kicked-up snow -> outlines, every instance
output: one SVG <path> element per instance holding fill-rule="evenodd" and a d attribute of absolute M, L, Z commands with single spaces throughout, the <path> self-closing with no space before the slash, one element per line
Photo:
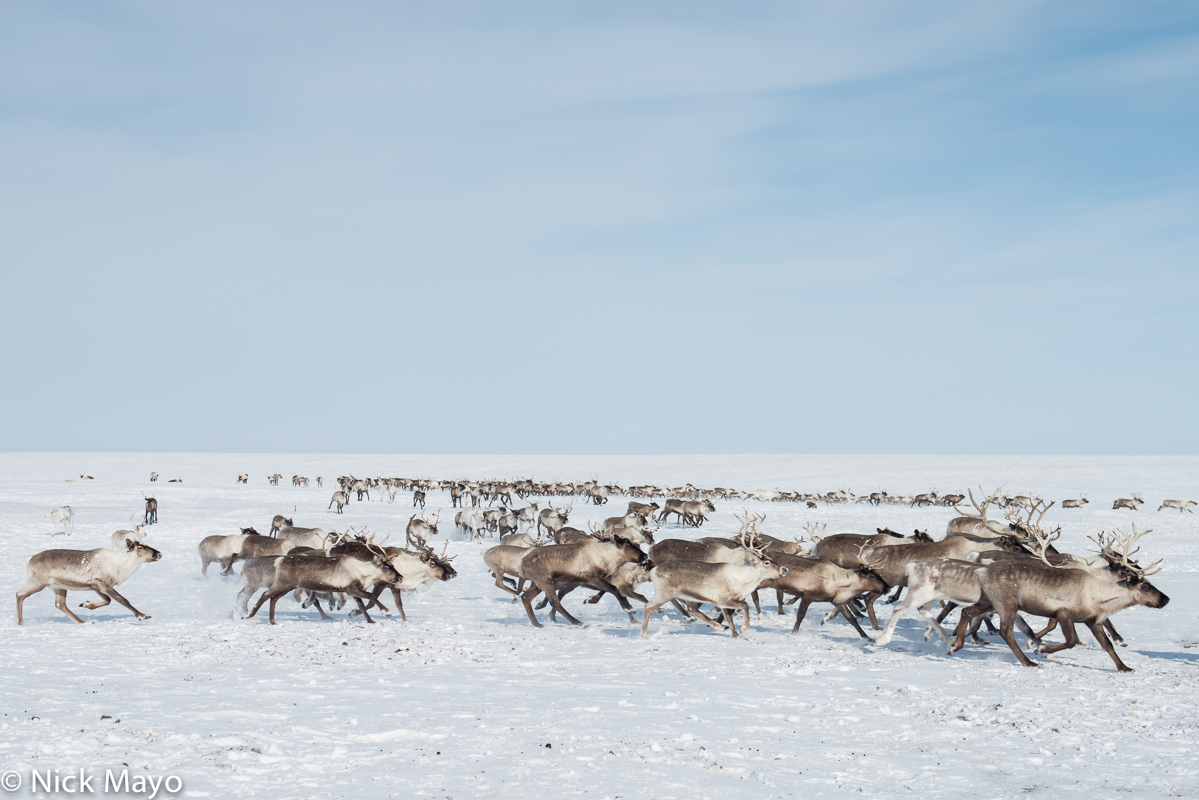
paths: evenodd
<path fill-rule="evenodd" d="M 1199 792 L 1199 625 L 1194 608 L 1199 562 L 1199 515 L 1157 509 L 1163 499 L 1199 499 L 1199 458 L 895 457 L 887 456 L 466 457 L 126 454 L 0 454 L 0 578 L 11 604 L 0 666 L 0 772 L 13 770 L 23 783 L 11 796 L 31 796 L 31 777 L 89 773 L 95 796 L 105 796 L 105 771 L 153 780 L 176 775 L 188 797 L 592 797 L 596 798 L 859 797 L 1185 797 Z M 350 503 L 342 516 L 327 508 L 339 474 L 358 476 L 524 478 L 730 487 L 745 490 L 959 492 L 980 485 L 1059 501 L 1045 520 L 1063 526 L 1061 549 L 1082 552 L 1088 535 L 1133 523 L 1154 529 L 1141 543 L 1147 560 L 1166 559 L 1153 583 L 1172 598 L 1165 609 L 1132 608 L 1112 618 L 1130 645 L 1119 654 L 1136 672 L 1122 676 L 1082 627 L 1079 635 L 1091 646 L 1037 659 L 1040 669 L 1021 668 L 998 636 L 950 657 L 917 617 L 902 621 L 889 649 L 871 652 L 842 619 L 820 625 L 825 606 L 814 605 L 798 635 L 790 635 L 794 605 L 776 615 L 772 591 L 763 593 L 763 615 L 738 641 L 670 613 L 653 618 L 648 641 L 611 598 L 588 606 L 579 590 L 565 602 L 587 626 L 531 628 L 521 605 L 497 589 L 481 561 L 482 546 L 456 539 L 448 493 L 429 493 L 428 514 L 441 510 L 441 540 L 448 539 L 458 578 L 407 595 L 408 622 L 382 617 L 372 626 L 338 612 L 330 623 L 288 599 L 280 602 L 277 625 L 231 617 L 240 578 L 200 577 L 199 540 L 252 525 L 265 533 L 275 513 L 293 514 L 297 525 L 342 529 L 363 526 L 402 541 L 413 497 Z M 24 558 L 45 549 L 110 547 L 112 532 L 141 518 L 144 492 L 158 498 L 160 520 L 145 540 L 165 554 L 122 584 L 121 592 L 151 619 L 139 623 L 120 605 L 78 612 L 88 623 L 76 626 L 54 608 L 50 589 L 26 600 L 24 627 L 15 626 L 14 594 L 25 582 Z M 721 503 L 701 532 L 667 524 L 657 537 L 732 534 L 740 507 L 768 515 L 762 532 L 784 537 L 801 534 L 806 522 L 827 522 L 827 533 L 926 530 L 940 539 L 953 509 L 759 502 Z M 570 523 L 578 527 L 624 511 L 625 497 L 598 508 L 574 499 Z M 74 508 L 75 534 L 52 536 L 47 511 L 66 504 Z M 1112 511 L 1112 500 L 1136 493 L 1146 499 L 1139 511 Z M 1092 501 L 1082 509 L 1060 509 L 1060 501 L 1083 493 Z M 296 473 L 312 478 L 308 489 L 290 488 Z M 277 488 L 265 480 L 274 471 L 285 475 Z M 72 591 L 72 608 L 91 597 Z"/>

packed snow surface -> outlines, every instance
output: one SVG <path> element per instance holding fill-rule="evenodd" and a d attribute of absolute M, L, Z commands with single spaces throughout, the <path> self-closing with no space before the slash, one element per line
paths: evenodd
<path fill-rule="evenodd" d="M 0 454 L 0 530 L 6 552 L 0 575 L 10 598 L 25 582 L 24 558 L 45 549 L 110 547 L 112 532 L 141 517 L 144 493 L 158 497 L 160 520 L 146 540 L 165 554 L 122 585 L 124 596 L 152 618 L 140 623 L 120 605 L 80 612 L 88 624 L 74 625 L 54 607 L 50 589 L 27 599 L 23 628 L 9 614 L 1 664 L 0 768 L 24 776 L 16 796 L 28 796 L 30 769 L 181 777 L 184 797 L 602 797 L 613 798 L 1076 796 L 1080 798 L 1194 796 L 1199 790 L 1199 628 L 1194 609 L 1199 552 L 1199 515 L 1156 510 L 1162 499 L 1199 499 L 1199 458 L 855 456 L 485 457 L 120 454 Z M 1113 618 L 1130 645 L 1119 654 L 1136 672 L 1123 676 L 1081 627 L 1087 647 L 1035 658 L 1042 668 L 1021 668 L 1001 639 L 948 657 L 918 617 L 903 621 L 890 648 L 872 653 L 842 619 L 820 626 L 824 606 L 814 606 L 797 636 L 764 592 L 763 613 L 740 641 L 667 613 L 653 618 L 648 641 L 610 598 L 589 606 L 578 591 L 565 602 L 587 625 L 531 628 L 521 606 L 496 589 L 479 556 L 486 547 L 454 538 L 449 494 L 429 493 L 460 577 L 407 595 L 408 620 L 324 622 L 289 599 L 279 603 L 278 625 L 231 617 L 240 577 L 200 576 L 196 546 L 203 537 L 251 525 L 265 532 L 274 513 L 294 513 L 297 526 L 365 526 L 401 540 L 413 498 L 352 503 L 342 517 L 327 509 L 338 474 L 358 476 L 559 480 L 812 491 L 961 492 L 980 485 L 1059 501 L 1046 519 L 1063 527 L 1061 549 L 1082 552 L 1090 534 L 1136 523 L 1154 530 L 1141 542 L 1147 560 L 1166 559 L 1153 583 L 1172 598 L 1165 609 L 1132 608 Z M 762 531 L 784 537 L 801 533 L 804 522 L 828 522 L 828 533 L 926 529 L 940 539 L 953 509 L 720 501 L 702 533 L 668 524 L 657 537 L 732 534 L 740 506 L 768 515 Z M 602 506 L 573 505 L 574 526 L 622 513 L 626 497 Z M 72 505 L 76 533 L 51 537 L 50 508 Z M 1147 501 L 1137 512 L 1111 510 L 1112 500 L 1136 492 Z M 291 489 L 290 475 L 324 476 L 325 488 Z M 1084 509 L 1062 510 L 1059 502 L 1083 492 L 1092 500 Z M 274 471 L 285 475 L 279 488 L 266 483 Z M 72 592 L 72 608 L 90 597 Z"/>

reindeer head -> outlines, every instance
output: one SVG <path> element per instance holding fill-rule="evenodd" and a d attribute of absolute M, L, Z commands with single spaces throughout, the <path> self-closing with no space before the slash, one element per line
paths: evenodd
<path fill-rule="evenodd" d="M 126 542 L 127 551 L 135 553 L 140 561 L 148 563 L 162 559 L 162 552 L 139 541 L 129 538 Z"/>

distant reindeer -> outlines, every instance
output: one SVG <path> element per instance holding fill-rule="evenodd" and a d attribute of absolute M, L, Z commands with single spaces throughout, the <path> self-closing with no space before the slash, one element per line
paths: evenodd
<path fill-rule="evenodd" d="M 159 473 L 155 472 L 151 472 L 150 479 L 151 482 L 157 482 L 159 477 Z"/>
<path fill-rule="evenodd" d="M 421 490 L 414 490 L 413 507 L 419 506 L 422 510 L 425 508 L 426 502 L 426 492 Z"/>
<path fill-rule="evenodd" d="M 73 523 L 73 509 L 69 506 L 65 506 L 53 509 L 44 516 L 51 519 L 53 524 L 52 536 L 59 525 L 62 525 L 64 534 L 68 535 L 73 534 L 74 530 Z"/>
<path fill-rule="evenodd" d="M 1168 508 L 1178 509 L 1182 513 L 1183 511 L 1194 513 L 1192 508 L 1198 504 L 1194 501 L 1170 500 L 1164 500 L 1158 511 Z"/>
<path fill-rule="evenodd" d="M 333 493 L 331 501 L 328 508 L 332 508 L 335 503 L 337 507 L 336 511 L 339 514 L 343 513 L 343 507 L 349 504 L 349 498 L 346 492 L 342 491 L 338 491 Z"/>
<path fill-rule="evenodd" d="M 1127 498 L 1121 498 L 1114 501 L 1112 510 L 1124 508 L 1136 511 L 1140 505 L 1144 502 L 1139 495 L 1134 493 L 1131 499 Z"/>
<path fill-rule="evenodd" d="M 153 497 L 147 497 L 143 495 L 145 502 L 145 508 L 144 525 L 156 524 L 158 520 L 158 501 Z"/>
<path fill-rule="evenodd" d="M 268 482 L 274 486 L 278 486 L 279 482 L 283 476 L 277 473 L 276 473 L 268 477 Z"/>
<path fill-rule="evenodd" d="M 237 484 L 248 484 L 249 476 L 248 474 L 239 474 L 237 478 Z"/>
<path fill-rule="evenodd" d="M 1063 501 L 1061 505 L 1062 508 L 1080 508 L 1089 502 L 1084 493 L 1077 499 L 1068 499 Z"/>

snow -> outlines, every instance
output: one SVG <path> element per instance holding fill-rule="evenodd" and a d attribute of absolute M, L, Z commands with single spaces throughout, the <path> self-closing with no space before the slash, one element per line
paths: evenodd
<path fill-rule="evenodd" d="M 1199 791 L 1199 625 L 1193 612 L 1199 556 L 1199 515 L 1155 510 L 1163 498 L 1199 499 L 1199 458 L 861 456 L 342 456 L 91 454 L 0 454 L 0 531 L 9 554 L 0 565 L 1 582 L 13 593 L 24 584 L 23 558 L 44 549 L 108 547 L 112 532 L 141 516 L 143 492 L 159 498 L 160 520 L 146 540 L 165 554 L 124 583 L 123 594 L 151 619 L 139 623 L 119 605 L 81 613 L 89 624 L 74 626 L 55 608 L 49 589 L 26 600 L 24 628 L 9 613 L 0 669 L 0 770 L 17 770 L 26 780 L 15 796 L 28 796 L 29 769 L 181 776 L 184 796 L 203 797 L 712 797 L 998 797 L 1030 793 L 1085 797 L 1184 796 Z M 1121 676 L 1098 646 L 1066 651 L 1034 670 L 1021 668 L 1001 640 L 947 657 L 938 642 L 923 642 L 924 620 L 906 619 L 888 650 L 871 653 L 841 619 L 822 626 L 817 605 L 796 637 L 764 595 L 764 616 L 739 641 L 668 614 L 653 619 L 647 642 L 612 600 L 585 606 L 581 590 L 566 602 L 588 626 L 550 625 L 537 631 L 485 573 L 480 545 L 451 541 L 459 578 L 411 593 L 404 603 L 411 621 L 322 621 L 290 600 L 279 603 L 279 625 L 230 618 L 240 579 L 200 576 L 196 546 L 203 537 L 251 525 L 265 531 L 275 513 L 296 513 L 296 524 L 334 528 L 363 525 L 400 537 L 412 509 L 410 492 L 393 503 L 353 502 L 342 517 L 326 509 L 338 474 L 365 476 L 532 478 L 732 487 L 747 490 L 949 492 L 980 485 L 1059 500 L 1086 492 L 1092 503 L 1083 509 L 1050 511 L 1066 549 L 1084 550 L 1087 534 L 1133 522 L 1152 528 L 1143 552 L 1167 567 L 1152 581 L 1172 598 L 1166 609 L 1131 608 L 1113 619 L 1130 644 L 1120 655 L 1137 672 Z M 732 533 L 741 504 L 768 515 L 763 531 L 776 535 L 799 534 L 805 521 L 826 521 L 830 532 L 927 529 L 939 537 L 952 509 L 721 502 L 702 535 Z M 76 534 L 52 536 L 47 510 L 67 503 L 75 508 Z M 602 508 L 574 501 L 573 526 L 623 510 L 619 496 Z M 448 494 L 429 493 L 429 512 L 442 508 L 443 534 L 453 529 Z M 1138 512 L 1110 511 L 1112 500 L 1138 492 L 1147 501 Z M 325 488 L 291 489 L 292 473 L 326 478 Z M 694 537 L 696 532 L 669 526 L 660 535 Z M 276 470 L 286 476 L 278 488 L 265 481 Z M 234 483 L 238 472 L 250 472 L 249 486 Z"/>

